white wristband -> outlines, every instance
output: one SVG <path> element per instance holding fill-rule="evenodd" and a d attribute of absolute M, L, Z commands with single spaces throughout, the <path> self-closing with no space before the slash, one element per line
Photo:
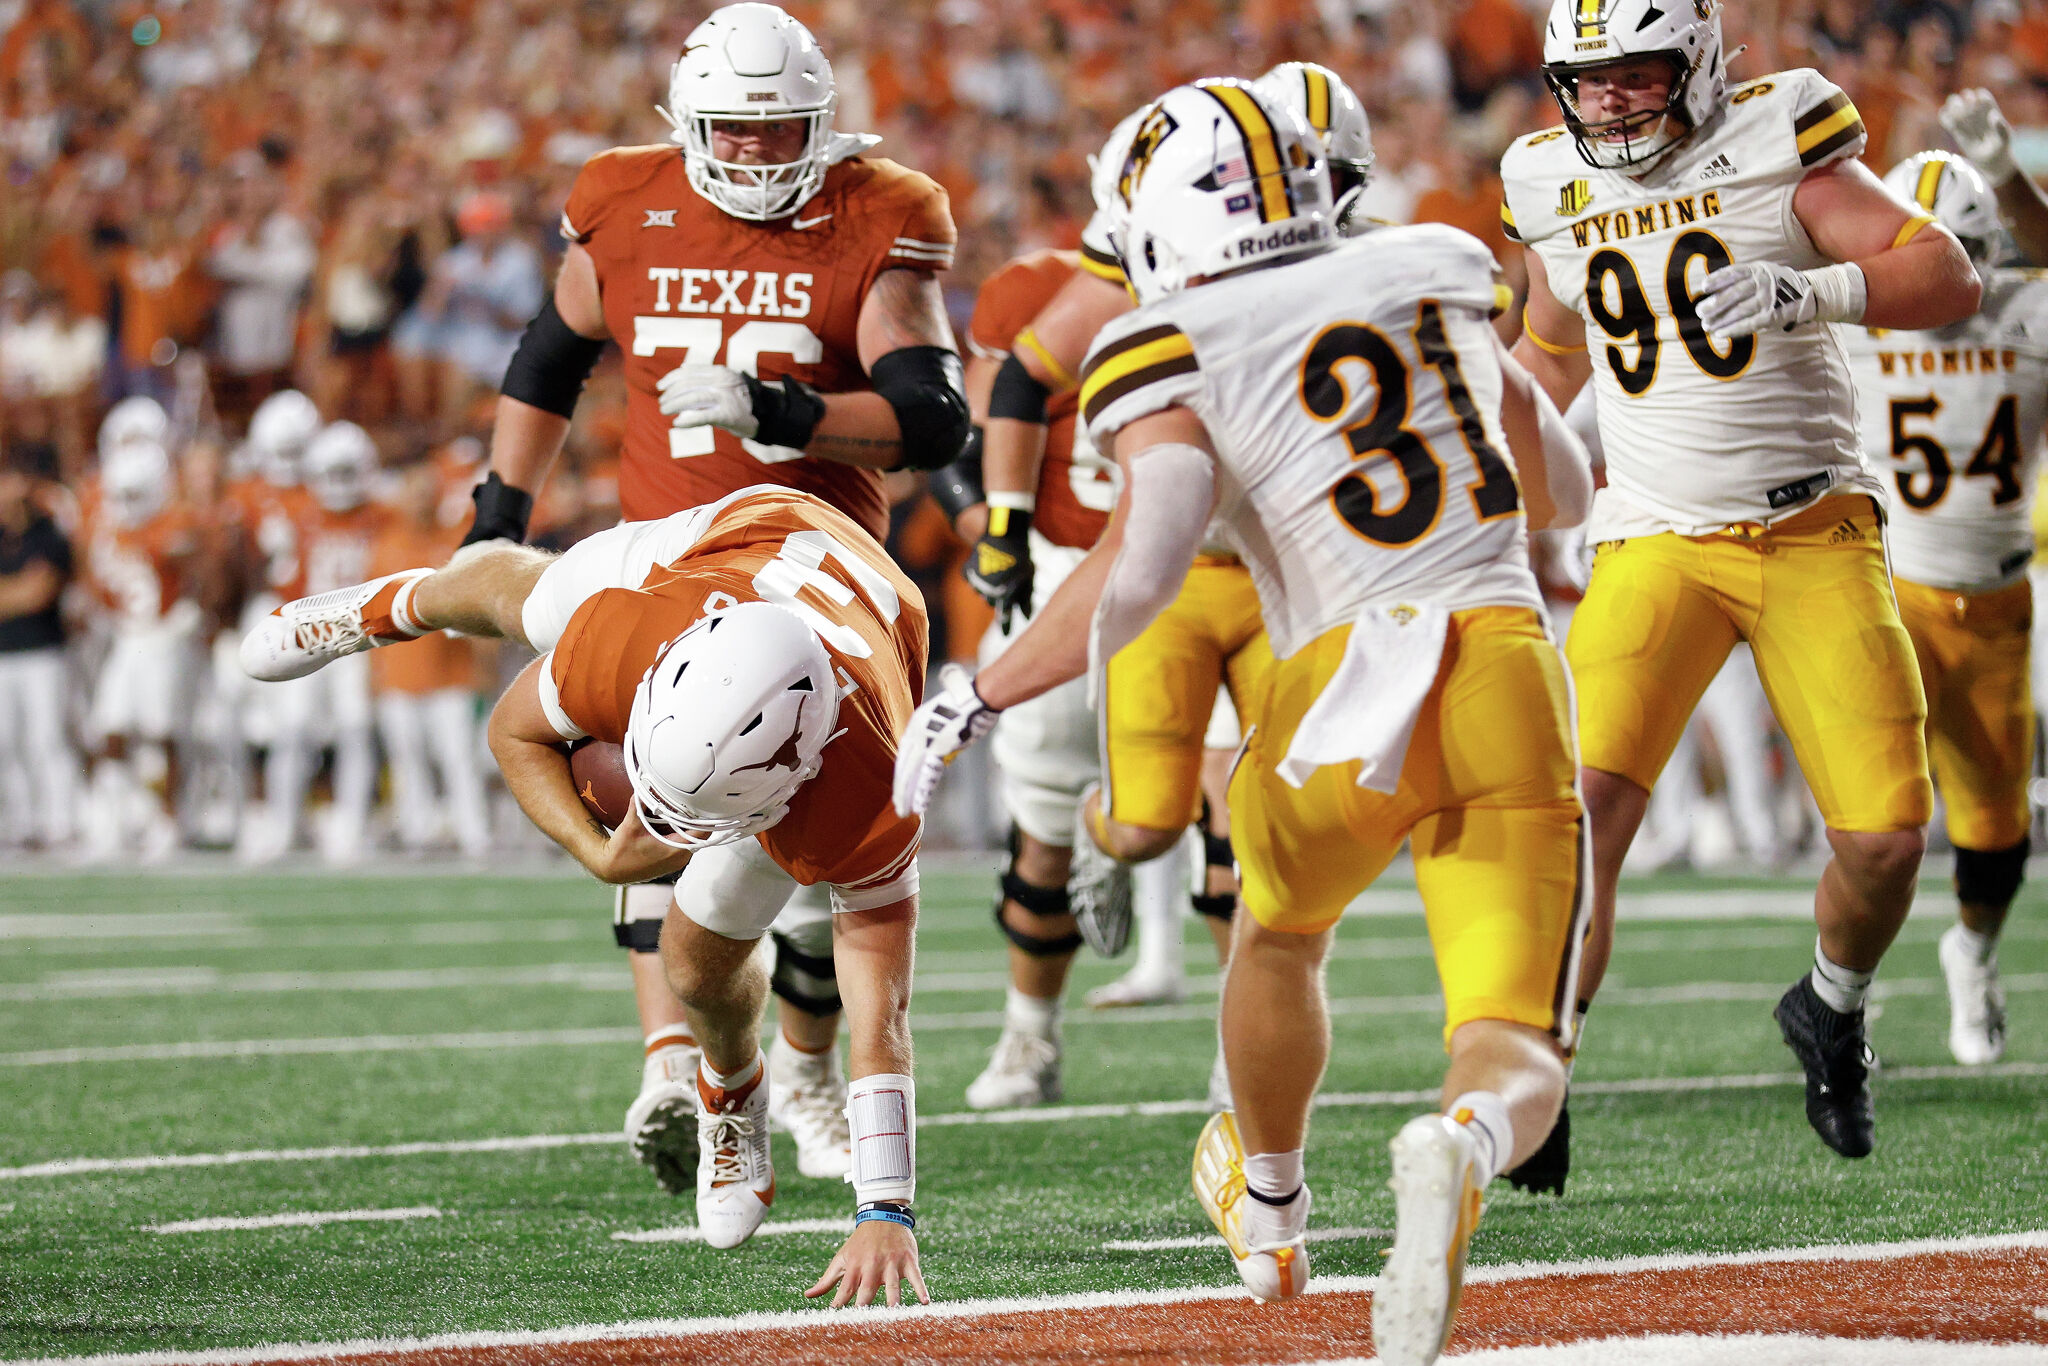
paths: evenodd
<path fill-rule="evenodd" d="M 1858 264 L 1847 262 L 1803 272 L 1814 291 L 1817 307 L 1817 319 L 1824 322 L 1859 323 L 1867 310 L 1867 283 L 1863 272 Z"/>
<path fill-rule="evenodd" d="M 988 490 L 985 496 L 986 504 L 992 508 L 1004 508 L 1020 511 L 1030 512 L 1035 510 L 1036 498 L 1035 493 L 998 490 Z"/>
<path fill-rule="evenodd" d="M 849 1087 L 847 1108 L 852 1150 L 852 1166 L 845 1179 L 854 1186 L 857 1204 L 880 1200 L 910 1203 L 915 1195 L 915 1100 L 913 1078 L 899 1074 L 873 1074 L 854 1079 Z"/>

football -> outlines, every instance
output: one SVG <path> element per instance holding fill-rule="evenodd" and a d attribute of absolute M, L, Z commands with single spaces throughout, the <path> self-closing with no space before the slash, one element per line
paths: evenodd
<path fill-rule="evenodd" d="M 608 828 L 616 827 L 629 809 L 632 795 L 631 786 L 624 769 L 621 746 L 587 737 L 576 742 L 569 750 L 570 774 L 585 808 Z"/>

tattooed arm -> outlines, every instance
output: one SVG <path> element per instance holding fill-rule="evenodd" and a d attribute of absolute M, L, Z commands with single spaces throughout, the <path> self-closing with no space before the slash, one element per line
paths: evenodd
<path fill-rule="evenodd" d="M 863 368 L 871 371 L 880 358 L 904 348 L 937 347 L 947 351 L 957 351 L 938 280 L 927 273 L 900 269 L 881 272 L 863 302 L 857 325 L 857 347 Z M 810 456 L 876 469 L 894 469 L 901 461 L 900 430 L 891 403 L 874 392 L 824 394 L 825 410 L 805 451 Z"/>

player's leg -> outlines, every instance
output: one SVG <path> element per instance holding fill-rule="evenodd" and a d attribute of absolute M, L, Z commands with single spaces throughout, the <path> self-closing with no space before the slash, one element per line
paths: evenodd
<path fill-rule="evenodd" d="M 697 1209 L 699 1226 L 710 1247 L 731 1248 L 751 1237 L 774 1200 L 775 1182 L 769 1150 L 770 1079 L 758 1039 L 769 988 L 767 957 L 760 944 L 797 885 L 752 839 L 701 850 L 679 876 L 674 909 L 664 921 L 660 956 L 670 986 L 703 1053 L 697 1083 Z"/>
<path fill-rule="evenodd" d="M 1403 776 L 1432 808 L 1410 831 L 1410 844 L 1446 1004 L 1445 1040 L 1450 1059 L 1442 1090 L 1442 1111 L 1410 1119 L 1391 1142 L 1396 1240 L 1373 1305 L 1373 1337 L 1383 1358 L 1406 1361 L 1432 1360 L 1449 1336 L 1469 1244 L 1491 1179 L 1536 1154 L 1562 1110 L 1578 963 L 1586 923 L 1584 822 L 1575 792 L 1570 707 L 1562 664 L 1533 611 L 1496 608 L 1454 615 L 1438 691 L 1419 717 Z"/>
<path fill-rule="evenodd" d="M 1942 936 L 1938 953 L 1952 1006 L 1949 1045 L 1957 1061 L 1974 1066 L 2002 1057 L 2005 1038 L 2003 996 L 1997 974 L 1996 943 L 2023 878 L 2029 849 L 2026 783 L 2033 746 L 2033 717 L 2027 678 L 2032 601 L 2025 582 L 1979 595 L 1959 595 L 1900 581 L 1896 586 L 1902 618 L 1912 638 L 1929 701 L 1929 763 L 1944 798 L 1948 833 L 1953 848 L 1959 921 Z"/>
<path fill-rule="evenodd" d="M 832 952 L 833 916 L 829 891 L 823 884 L 798 889 L 769 932 L 774 951 L 770 985 L 777 1002 L 778 1028 L 768 1052 L 772 1122 L 792 1135 L 797 1145 L 799 1174 L 815 1179 L 840 1180 L 851 1167 L 850 1134 L 846 1118 L 847 1088 L 837 1045 L 842 1006 Z"/>
<path fill-rule="evenodd" d="M 377 767 L 369 662 L 365 655 L 339 661 L 327 674 L 335 753 L 332 802 L 322 848 L 323 858 L 332 865 L 347 865 L 358 861 L 363 854 L 375 792 Z"/>
<path fill-rule="evenodd" d="M 1604 975 L 1611 949 L 1618 884 L 1624 861 L 1649 802 L 1649 797 L 1697 702 L 1737 639 L 1706 574 L 1709 545 L 1668 534 L 1606 544 L 1597 552 L 1586 594 L 1574 615 L 1567 650 L 1577 705 L 1581 782 L 1593 855 L 1592 926 L 1579 981 L 1579 1005 L 1590 1004 Z"/>
<path fill-rule="evenodd" d="M 36 797 L 34 815 L 48 848 L 65 848 L 75 836 L 80 772 L 65 720 L 66 668 L 62 650 L 30 651 L 18 656 L 15 702 L 22 725 L 20 753 L 26 757 Z"/>
<path fill-rule="evenodd" d="M 458 848 L 468 857 L 481 858 L 488 854 L 490 846 L 489 820 L 482 767 L 479 762 L 479 722 L 475 695 L 466 688 L 448 688 L 436 691 L 426 698 L 426 713 L 431 723 L 429 729 L 446 804 Z"/>
<path fill-rule="evenodd" d="M 637 1015 L 643 1038 L 643 1071 L 639 1088 L 624 1118 L 625 1137 L 635 1158 L 654 1172 L 658 1184 L 676 1196 L 694 1190 L 698 1160 L 696 1079 L 702 1057 L 682 1003 L 670 987 L 660 954 L 661 929 L 674 902 L 676 877 L 666 881 L 615 888 L 614 931 L 617 944 L 627 951 Z"/>
<path fill-rule="evenodd" d="M 1758 592 L 1748 630 L 1764 689 L 1822 812 L 1833 856 L 1822 873 L 1816 897 L 1817 941 L 1812 969 L 1789 989 L 1775 1011 L 1785 1038 L 1807 1072 L 1807 1117 L 1825 1143 L 1846 1156 L 1863 1156 L 1872 1148 L 1874 1125 L 1866 1071 L 1863 1003 L 1872 977 L 1909 911 L 1932 807 L 1924 734 L 1927 706 L 1911 641 L 1899 619 L 1881 543 L 1881 523 L 1870 500 L 1845 497 L 1796 517 L 1752 548 Z"/>
<path fill-rule="evenodd" d="M 419 694 L 386 690 L 374 697 L 379 740 L 389 768 L 391 791 L 391 816 L 401 847 L 417 853 L 429 847 L 434 830 L 436 809 L 428 761 L 428 725 L 425 715 L 425 699 Z"/>

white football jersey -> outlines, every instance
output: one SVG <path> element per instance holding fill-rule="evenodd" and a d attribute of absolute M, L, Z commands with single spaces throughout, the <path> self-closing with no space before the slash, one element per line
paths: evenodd
<path fill-rule="evenodd" d="M 1218 449 L 1218 499 L 1211 533 L 1242 558 L 1253 577 L 1275 654 L 1285 658 L 1374 605 L 1426 601 L 1454 610 L 1490 605 L 1542 606 L 1528 557 L 1525 521 L 1499 418 L 1502 385 L 1489 318 L 1506 304 L 1491 253 L 1472 236 L 1442 225 L 1382 229 L 1312 257 L 1186 289 L 1118 318 L 1096 336 L 1082 376 L 1082 414 L 1099 446 L 1135 419 L 1177 405 L 1199 416 Z"/>
<path fill-rule="evenodd" d="M 1814 70 L 1800 68 L 1733 87 L 1726 108 L 1640 179 L 1588 165 L 1563 127 L 1518 138 L 1502 160 L 1504 230 L 1538 252 L 1554 295 L 1585 318 L 1609 482 L 1597 496 L 1588 533 L 1597 541 L 1668 530 L 1702 535 L 1739 522 L 1769 523 L 1843 487 L 1879 488 L 1862 461 L 1849 359 L 1835 327 L 1814 323 L 1717 342 L 1700 328 L 1695 302 L 1706 273 L 1725 264 L 1769 261 L 1804 270 L 1827 265 L 1792 213 L 1797 184 L 1814 168 L 1860 153 L 1864 128 L 1848 96 Z"/>
<path fill-rule="evenodd" d="M 1845 329 L 1859 391 L 1864 446 L 1874 468 L 1888 472 L 1891 521 L 1887 537 L 1894 573 L 1902 579 L 1933 587 L 1970 591 L 1999 587 L 2023 576 L 2034 547 L 2030 517 L 2048 408 L 2048 273 L 2000 268 L 1990 273 L 1979 314 L 1951 327 L 1927 331 Z"/>

